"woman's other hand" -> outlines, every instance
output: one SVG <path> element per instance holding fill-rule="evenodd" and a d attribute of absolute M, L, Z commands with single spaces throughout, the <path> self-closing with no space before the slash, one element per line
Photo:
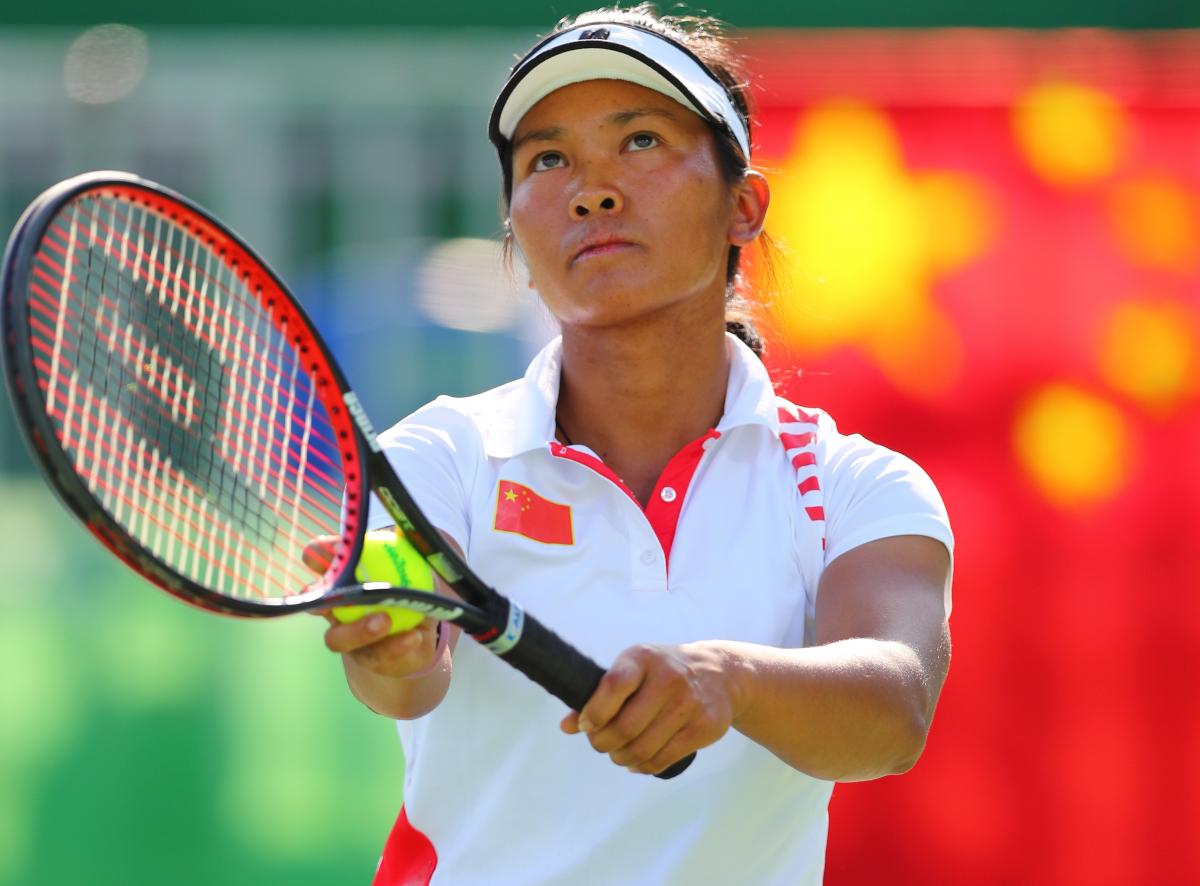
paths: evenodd
<path fill-rule="evenodd" d="M 737 715 L 740 695 L 720 644 L 698 642 L 677 646 L 638 645 L 625 650 L 618 656 L 581 712 L 572 712 L 560 723 L 564 733 L 585 733 L 594 749 L 609 755 L 613 762 L 637 773 L 656 774 L 688 754 L 717 741 L 729 730 Z"/>

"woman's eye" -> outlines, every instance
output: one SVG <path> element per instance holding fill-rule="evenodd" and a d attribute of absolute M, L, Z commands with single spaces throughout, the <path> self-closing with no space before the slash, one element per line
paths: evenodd
<path fill-rule="evenodd" d="M 657 137 L 648 133 L 639 133 L 632 136 L 628 143 L 631 149 L 637 151 L 649 149 L 659 144 Z"/>
<path fill-rule="evenodd" d="M 563 157 L 560 153 L 552 151 L 548 151 L 536 156 L 533 167 L 534 171 L 543 171 L 559 167 L 563 164 Z"/>

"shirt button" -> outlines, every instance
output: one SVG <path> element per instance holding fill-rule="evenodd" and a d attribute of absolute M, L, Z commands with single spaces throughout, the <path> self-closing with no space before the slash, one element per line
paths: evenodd
<path fill-rule="evenodd" d="M 660 496 L 663 501 L 669 503 L 674 501 L 677 496 L 676 490 L 673 488 L 668 486 L 663 488 L 660 493 Z"/>
<path fill-rule="evenodd" d="M 652 550 L 648 549 L 643 551 L 640 557 L 642 564 L 649 566 L 655 562 L 657 558 L 655 552 Z"/>

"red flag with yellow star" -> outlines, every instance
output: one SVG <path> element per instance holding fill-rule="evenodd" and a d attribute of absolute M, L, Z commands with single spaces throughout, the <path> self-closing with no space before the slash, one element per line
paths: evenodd
<path fill-rule="evenodd" d="M 955 529 L 954 661 L 922 761 L 904 777 L 837 786 L 824 875 L 831 885 L 946 882 L 1062 884 L 1172 882 L 1200 869 L 1196 680 L 1200 668 L 1200 271 L 1200 32 L 948 31 L 767 32 L 744 46 L 760 85 L 754 161 L 771 179 L 770 235 L 780 246 L 754 286 L 781 395 L 828 410 L 840 426 L 913 457 L 937 482 Z M 1184 736 L 1189 754 L 1162 753 Z M 981 726 L 1018 722 L 1016 731 Z"/>
<path fill-rule="evenodd" d="M 573 545 L 573 526 L 570 506 L 545 499 L 527 486 L 502 479 L 499 484 L 494 522 L 494 528 L 499 531 L 513 532 L 544 544 Z"/>

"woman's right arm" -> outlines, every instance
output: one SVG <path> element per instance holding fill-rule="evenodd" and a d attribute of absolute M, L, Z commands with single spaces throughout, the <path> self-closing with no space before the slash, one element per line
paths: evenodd
<path fill-rule="evenodd" d="M 341 654 L 348 684 L 355 697 L 376 713 L 395 719 L 414 719 L 429 713 L 440 704 L 449 687 L 452 671 L 452 655 L 460 630 L 449 624 L 441 624 L 441 630 L 447 633 L 447 642 L 438 646 L 438 622 L 428 618 L 412 630 L 388 636 L 389 620 L 383 612 L 343 625 L 327 615 L 331 625 L 325 633 L 325 645 L 332 651 Z M 451 597 L 458 596 L 439 579 L 435 577 L 436 592 Z M 449 544 L 461 555 L 461 549 L 451 538 L 443 534 Z"/>

